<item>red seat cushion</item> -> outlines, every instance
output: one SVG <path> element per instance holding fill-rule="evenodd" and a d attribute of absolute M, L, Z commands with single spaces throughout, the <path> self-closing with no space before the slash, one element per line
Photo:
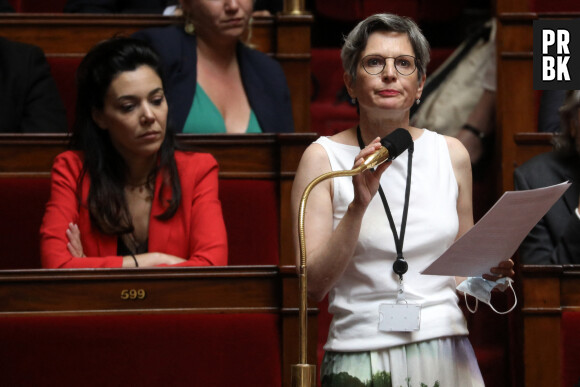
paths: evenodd
<path fill-rule="evenodd" d="M 219 186 L 219 194 L 222 205 L 225 223 L 228 236 L 229 256 L 228 265 L 277 265 L 279 261 L 278 208 L 276 186 L 274 181 L 268 180 L 220 179 Z"/>
<path fill-rule="evenodd" d="M 146 315 L 114 315 L 27 317 L 0 318 L 0 357 L 2 361 L 2 385 L 13 386 L 164 386 L 281 386 L 281 362 L 279 316 L 272 314 L 152 314 Z"/>
<path fill-rule="evenodd" d="M 576 386 L 580 381 L 580 369 L 578 366 L 578 362 L 580 358 L 580 312 L 576 311 L 562 311 L 561 330 L 562 367 L 561 373 L 562 375 L 562 386 Z"/>

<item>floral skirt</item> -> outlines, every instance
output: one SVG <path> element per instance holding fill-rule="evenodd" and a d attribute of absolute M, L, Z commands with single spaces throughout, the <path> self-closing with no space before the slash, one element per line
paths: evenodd
<path fill-rule="evenodd" d="M 321 383 L 322 387 L 424 387 L 480 387 L 484 384 L 473 349 L 466 336 L 454 336 L 400 346 L 378 351 L 356 352 L 326 352 L 321 367 Z"/>

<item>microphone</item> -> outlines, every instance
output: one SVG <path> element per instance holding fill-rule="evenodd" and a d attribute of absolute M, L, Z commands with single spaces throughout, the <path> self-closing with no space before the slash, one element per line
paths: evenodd
<path fill-rule="evenodd" d="M 399 128 L 394 131 L 380 140 L 382 147 L 365 159 L 360 170 L 361 172 L 368 169 L 374 168 L 384 162 L 393 160 L 406 150 L 414 145 L 411 135 L 406 129 Z"/>

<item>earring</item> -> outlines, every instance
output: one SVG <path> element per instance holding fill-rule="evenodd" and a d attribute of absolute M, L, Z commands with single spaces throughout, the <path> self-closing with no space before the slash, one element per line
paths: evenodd
<path fill-rule="evenodd" d="M 417 105 L 419 105 L 421 101 L 420 99 L 417 99 L 416 102 Z"/>
<path fill-rule="evenodd" d="M 246 38 L 245 41 L 251 48 L 252 46 L 250 43 L 250 42 L 252 38 L 253 28 L 252 30 L 253 21 L 253 17 L 250 17 L 249 21 L 248 21 Z"/>
<path fill-rule="evenodd" d="M 187 34 L 192 35 L 193 35 L 195 31 L 195 27 L 193 23 L 188 14 L 185 15 L 185 20 L 184 29 Z"/>

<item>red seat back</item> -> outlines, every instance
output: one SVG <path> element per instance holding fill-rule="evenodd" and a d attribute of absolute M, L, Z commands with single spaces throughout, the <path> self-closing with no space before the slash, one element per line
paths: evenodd
<path fill-rule="evenodd" d="M 17 269 L 40 268 L 39 243 L 39 231 L 42 220 L 45 205 L 49 197 L 50 183 L 49 178 L 1 178 L 0 183 L 0 247 L 0 269 Z"/>
<path fill-rule="evenodd" d="M 576 311 L 562 311 L 561 328 L 561 338 L 562 360 L 562 368 L 561 372 L 562 378 L 562 386 L 577 386 L 580 381 L 580 368 L 577 366 L 580 358 L 580 333 L 579 329 L 580 325 L 580 312 Z"/>
<path fill-rule="evenodd" d="M 229 256 L 228 265 L 277 265 L 279 261 L 279 236 L 278 232 L 279 224 L 278 208 L 276 187 L 274 181 L 264 180 L 220 179 L 219 194 L 222 204 L 224 219 L 228 236 Z"/>
<path fill-rule="evenodd" d="M 74 121 L 76 101 L 76 82 L 75 78 L 77 69 L 83 57 L 71 56 L 48 56 L 47 59 L 51 69 L 51 73 L 56 83 L 60 95 L 66 110 L 69 132 L 72 127 Z"/>

